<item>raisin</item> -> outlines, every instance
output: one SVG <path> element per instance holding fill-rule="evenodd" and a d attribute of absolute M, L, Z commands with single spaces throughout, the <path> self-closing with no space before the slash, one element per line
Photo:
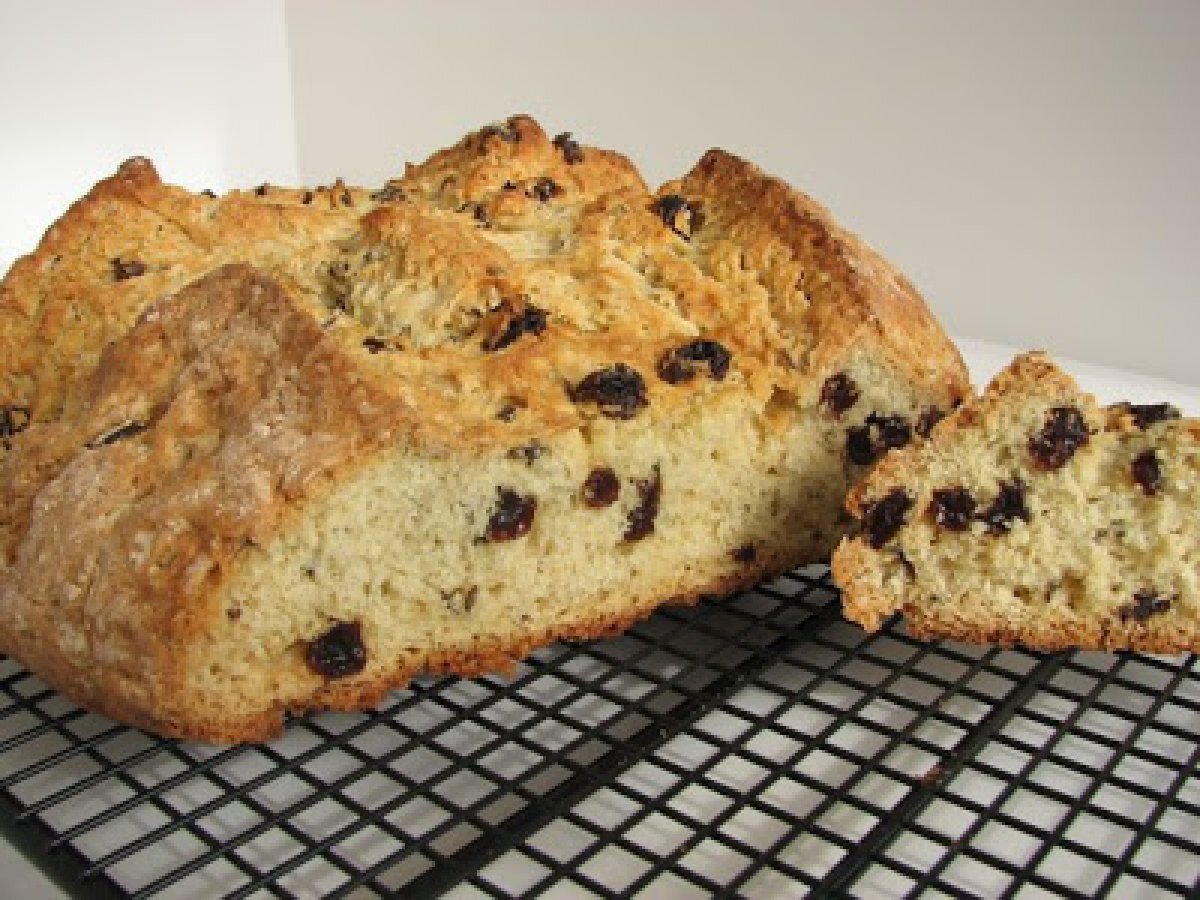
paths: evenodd
<path fill-rule="evenodd" d="M 961 487 L 933 490 L 929 511 L 936 524 L 949 531 L 965 531 L 969 526 L 974 514 L 976 503 L 969 491 Z"/>
<path fill-rule="evenodd" d="M 623 363 L 617 363 L 612 366 L 592 372 L 567 392 L 575 403 L 594 402 L 598 406 L 601 413 L 607 417 L 617 419 L 630 419 L 642 408 L 648 404 L 645 383 L 639 372 Z"/>
<path fill-rule="evenodd" d="M 1136 405 L 1130 405 L 1130 412 L 1139 428 L 1143 430 L 1158 422 L 1177 419 L 1181 418 L 1181 411 L 1174 405 L 1167 403 Z"/>
<path fill-rule="evenodd" d="M 254 189 L 255 195 L 261 197 L 265 196 L 268 192 L 269 188 L 268 184 L 264 182 Z"/>
<path fill-rule="evenodd" d="M 302 196 L 301 200 L 302 204 L 307 205 L 311 204 L 314 199 L 314 192 L 311 190 L 305 190 Z"/>
<path fill-rule="evenodd" d="M 1089 433 L 1083 413 L 1075 407 L 1054 407 L 1047 412 L 1044 426 L 1041 431 L 1030 439 L 1028 447 L 1031 456 L 1039 468 L 1048 471 L 1059 469 L 1072 457 L 1079 448 L 1088 442 Z"/>
<path fill-rule="evenodd" d="M 887 450 L 903 447 L 911 440 L 912 427 L 904 416 L 887 416 L 871 413 L 866 418 L 864 425 L 850 428 L 847 432 L 847 454 L 849 459 L 856 464 L 861 465 L 871 464 L 883 456 Z"/>
<path fill-rule="evenodd" d="M 656 462 L 649 478 L 633 480 L 639 494 L 639 504 L 628 513 L 628 525 L 622 539 L 628 542 L 638 541 L 653 533 L 660 506 L 662 485 L 660 466 Z"/>
<path fill-rule="evenodd" d="M 1122 621 L 1129 621 L 1144 622 L 1153 616 L 1167 612 L 1170 608 L 1171 602 L 1170 597 L 1162 597 L 1150 590 L 1140 590 L 1134 594 L 1133 602 L 1122 607 L 1117 611 Z"/>
<path fill-rule="evenodd" d="M 525 334 L 541 335 L 548 325 L 548 315 L 546 311 L 531 304 L 517 303 L 505 300 L 497 310 L 505 325 L 483 341 L 481 345 L 484 351 L 495 351 L 503 349 Z"/>
<path fill-rule="evenodd" d="M 743 564 L 749 564 L 755 562 L 757 558 L 757 552 L 754 544 L 746 544 L 733 550 L 731 555 L 734 561 Z"/>
<path fill-rule="evenodd" d="M 31 422 L 31 410 L 29 406 L 15 405 L 0 406 L 0 439 L 6 439 L 12 437 L 28 428 Z"/>
<path fill-rule="evenodd" d="M 915 427 L 916 433 L 922 437 L 928 437 L 931 432 L 936 425 L 945 418 L 946 413 L 938 407 L 927 407 L 919 416 Z"/>
<path fill-rule="evenodd" d="M 658 198 L 651 203 L 650 210 L 661 218 L 670 230 L 683 239 L 688 240 L 700 229 L 703 220 L 698 204 L 691 203 L 679 194 L 669 194 Z"/>
<path fill-rule="evenodd" d="M 1110 405 L 1111 410 L 1124 413 L 1132 417 L 1136 426 L 1141 430 L 1145 430 L 1152 425 L 1164 421 L 1178 419 L 1182 416 L 1179 408 L 1169 403 L 1147 404 L 1134 404 L 1124 401 Z"/>
<path fill-rule="evenodd" d="M 510 448 L 506 455 L 509 459 L 524 461 L 527 466 L 532 466 L 534 462 L 540 458 L 546 451 L 546 447 L 539 441 L 535 439 L 528 443 L 517 447 Z"/>
<path fill-rule="evenodd" d="M 651 210 L 661 217 L 665 224 L 673 227 L 677 216 L 689 208 L 687 201 L 682 195 L 674 194 L 668 194 L 654 200 L 651 205 Z"/>
<path fill-rule="evenodd" d="M 732 354 L 721 343 L 711 340 L 697 339 L 664 353 L 658 362 L 657 371 L 660 378 L 671 384 L 677 384 L 688 381 L 695 377 L 699 365 L 706 363 L 712 380 L 723 380 L 727 374 Z"/>
<path fill-rule="evenodd" d="M 553 140 L 553 145 L 562 151 L 564 159 L 567 164 L 577 164 L 583 162 L 584 156 L 582 149 L 578 143 L 572 139 L 570 132 L 565 132 L 556 136 Z"/>
<path fill-rule="evenodd" d="M 553 179 L 547 176 L 539 177 L 528 192 L 528 195 L 542 202 L 548 202 L 549 200 L 562 194 L 564 190 Z"/>
<path fill-rule="evenodd" d="M 485 538 L 492 542 L 510 541 L 524 536 L 530 532 L 537 505 L 536 497 L 522 495 L 511 489 L 504 487 L 498 489 L 498 502 L 489 519 Z"/>
<path fill-rule="evenodd" d="M 383 338 L 371 336 L 363 339 L 362 346 L 368 350 L 372 354 L 394 349 L 393 345 L 387 340 Z"/>
<path fill-rule="evenodd" d="M 518 409 L 516 404 L 511 402 L 505 402 L 496 413 L 496 418 L 506 423 L 511 423 L 516 417 Z"/>
<path fill-rule="evenodd" d="M 510 122 L 502 124 L 491 124 L 481 129 L 480 134 L 481 139 L 486 140 L 486 138 L 494 136 L 499 138 L 506 143 L 517 143 L 520 139 L 520 134 L 516 127 Z"/>
<path fill-rule="evenodd" d="M 216 199 L 216 193 L 210 189 L 205 189 L 200 192 L 201 196 L 203 196 L 209 199 Z"/>
<path fill-rule="evenodd" d="M 867 505 L 863 515 L 863 524 L 868 536 L 869 545 L 875 549 L 880 549 L 893 537 L 905 523 L 907 514 L 915 501 L 902 487 L 895 487 L 879 500 Z"/>
<path fill-rule="evenodd" d="M 135 260 L 124 260 L 120 257 L 116 257 L 111 260 L 114 280 L 119 281 L 143 275 L 146 271 L 146 267 L 141 261 Z"/>
<path fill-rule="evenodd" d="M 370 199 L 375 202 L 384 203 L 402 201 L 407 199 L 404 191 L 397 185 L 390 183 L 386 183 L 383 188 L 374 192 L 369 195 Z"/>
<path fill-rule="evenodd" d="M 838 419 L 846 411 L 855 405 L 860 396 L 860 391 L 856 383 L 850 375 L 843 371 L 834 374 L 828 377 L 823 384 L 820 395 L 820 405 L 825 414 Z"/>
<path fill-rule="evenodd" d="M 518 189 L 518 185 L 514 182 L 510 180 L 506 180 L 501 186 L 501 190 L 510 192 Z"/>
<path fill-rule="evenodd" d="M 1153 496 L 1159 491 L 1162 485 L 1162 475 L 1160 463 L 1154 449 L 1147 449 L 1136 457 L 1132 462 L 1131 467 L 1132 478 L 1142 489 L 1146 496 Z"/>
<path fill-rule="evenodd" d="M 850 461 L 858 465 L 868 465 L 872 463 L 878 458 L 879 452 L 873 440 L 869 426 L 853 426 L 847 430 L 846 446 L 847 454 Z"/>
<path fill-rule="evenodd" d="M 490 227 L 491 223 L 486 206 L 482 203 L 474 203 L 472 209 L 472 214 L 473 218 L 480 226 L 485 228 Z"/>
<path fill-rule="evenodd" d="M 885 449 L 896 449 L 906 445 L 911 441 L 912 429 L 907 419 L 902 416 L 882 416 L 872 413 L 867 416 L 866 423 L 875 427 L 879 437 L 879 444 Z"/>
<path fill-rule="evenodd" d="M 620 483 L 613 469 L 609 467 L 597 467 L 592 470 L 584 481 L 581 492 L 583 501 L 586 506 L 593 509 L 606 508 L 616 501 L 619 495 Z"/>
<path fill-rule="evenodd" d="M 86 445 L 89 449 L 94 449 L 112 444 L 118 441 L 135 436 L 148 430 L 149 426 L 145 422 L 131 421 L 98 436 Z"/>
<path fill-rule="evenodd" d="M 1010 531 L 1012 522 L 1017 519 L 1028 522 L 1031 516 L 1025 500 L 1026 485 L 1018 480 L 1001 483 L 996 499 L 980 514 L 979 519 L 984 523 L 989 534 L 1002 534 Z"/>
<path fill-rule="evenodd" d="M 306 655 L 307 664 L 314 672 L 326 678 L 340 678 L 360 673 L 365 668 L 368 654 L 362 639 L 360 622 L 340 622 L 309 643 Z"/>

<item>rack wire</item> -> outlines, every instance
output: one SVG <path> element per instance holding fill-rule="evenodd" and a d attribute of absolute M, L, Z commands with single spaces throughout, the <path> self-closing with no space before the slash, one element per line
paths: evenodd
<path fill-rule="evenodd" d="M 217 748 L 159 739 L 76 708 L 10 660 L 0 661 L 0 817 L 5 835 L 69 895 L 83 897 L 425 897 L 990 896 L 1196 896 L 1200 888 L 1200 678 L 1195 659 L 1073 652 L 1054 655 L 913 640 L 896 621 L 872 636 L 844 622 L 825 568 L 808 568 L 734 597 L 660 612 L 619 638 L 546 648 L 525 662 L 513 678 L 421 680 L 370 714 L 326 714 L 295 720 L 282 739 L 264 746 Z"/>

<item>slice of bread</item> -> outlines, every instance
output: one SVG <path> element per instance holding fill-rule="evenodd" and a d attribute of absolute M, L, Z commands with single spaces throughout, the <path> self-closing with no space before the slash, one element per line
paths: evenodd
<path fill-rule="evenodd" d="M 930 440 L 892 453 L 852 491 L 848 506 L 860 525 L 836 550 L 832 568 L 849 618 L 874 631 L 892 613 L 902 611 L 914 635 L 1051 650 L 1078 648 L 1159 652 L 1200 651 L 1200 421 L 1184 419 L 1170 405 L 1100 407 L 1043 353 L 1019 356 L 979 397 L 936 426 Z"/>
<path fill-rule="evenodd" d="M 420 671 L 492 672 L 548 641 L 613 633 L 661 604 L 733 589 L 829 554 L 849 521 L 841 507 L 849 485 L 884 448 L 902 442 L 961 400 L 969 388 L 960 358 L 910 284 L 817 204 L 738 158 L 713 150 L 685 177 L 652 194 L 622 156 L 546 135 L 532 119 L 517 117 L 475 133 L 376 191 L 262 189 L 214 199 L 163 186 L 138 162 L 80 202 L 5 280 L 0 335 L 21 353 L 0 360 L 6 405 L 21 410 L 0 464 L 0 647 L 82 704 L 159 733 L 228 742 L 276 734 L 287 711 L 365 707 Z"/>

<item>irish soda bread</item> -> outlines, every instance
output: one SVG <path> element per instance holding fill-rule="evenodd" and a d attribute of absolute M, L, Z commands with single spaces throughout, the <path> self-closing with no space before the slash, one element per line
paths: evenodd
<path fill-rule="evenodd" d="M 260 739 L 278 732 L 286 711 L 365 707 L 420 671 L 498 671 L 541 643 L 618 631 L 659 604 L 735 588 L 828 554 L 845 528 L 844 493 L 863 468 L 953 407 L 968 390 L 962 361 L 907 280 L 812 201 L 738 158 L 714 149 L 686 176 L 651 194 L 629 161 L 516 117 L 475 133 L 379 188 L 254 189 L 216 197 L 162 185 L 149 161 L 132 160 L 75 205 L 0 286 L 0 403 L 5 413 L 0 485 L 0 647 L 82 704 L 162 734 L 226 741 Z"/>
<path fill-rule="evenodd" d="M 1071 647 L 1169 652 L 1200 651 L 1200 524 L 1195 500 L 1200 493 L 1200 422 L 1184 419 L 1169 405 L 1099 407 L 1043 354 L 1033 353 L 1017 358 L 976 401 L 969 402 L 934 429 L 930 440 L 889 455 L 851 494 L 849 505 L 862 527 L 836 550 L 833 566 L 848 617 L 873 630 L 893 611 L 903 610 L 914 634 L 1053 650 Z"/>

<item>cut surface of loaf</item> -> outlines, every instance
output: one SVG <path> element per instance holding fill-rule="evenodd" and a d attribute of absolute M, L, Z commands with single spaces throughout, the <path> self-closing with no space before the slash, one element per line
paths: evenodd
<path fill-rule="evenodd" d="M 1075 648 L 1161 652 L 1200 651 L 1200 424 L 1167 405 L 1100 407 L 1042 352 L 1019 356 L 978 399 L 967 403 L 935 428 L 929 441 L 892 453 L 852 491 L 848 505 L 860 525 L 855 535 L 845 539 L 834 554 L 833 569 L 847 616 L 873 631 L 892 613 L 902 611 L 915 635 L 1052 650 Z"/>
<path fill-rule="evenodd" d="M 376 190 L 262 188 L 215 198 L 160 184 L 146 161 L 131 162 L 69 211 L 0 287 L 0 403 L 11 413 L 0 457 L 0 647 L 82 704 L 159 733 L 218 741 L 258 740 L 277 733 L 288 711 L 366 707 L 419 672 L 496 672 L 547 641 L 612 634 L 662 604 L 730 590 L 828 555 L 849 521 L 841 507 L 847 487 L 886 449 L 905 442 L 959 402 L 969 390 L 960 358 L 909 283 L 816 203 L 734 156 L 713 150 L 687 175 L 652 194 L 624 157 L 547 134 L 527 116 L 479 130 Z"/>

